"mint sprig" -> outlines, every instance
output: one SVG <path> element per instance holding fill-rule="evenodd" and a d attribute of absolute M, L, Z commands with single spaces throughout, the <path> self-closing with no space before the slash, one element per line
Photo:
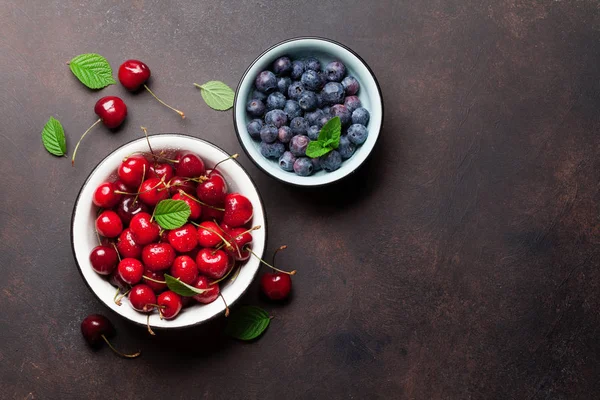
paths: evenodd
<path fill-rule="evenodd" d="M 73 74 L 86 86 L 91 89 L 100 89 L 112 84 L 116 83 L 112 75 L 113 72 L 111 67 L 105 57 L 95 53 L 87 53 L 76 56 L 69 62 L 69 66 Z"/>
<path fill-rule="evenodd" d="M 317 158 L 322 156 L 339 147 L 339 145 L 341 134 L 341 122 L 340 118 L 336 116 L 327 122 L 321 129 L 317 141 L 311 141 L 308 146 L 306 151 L 306 155 L 311 158 Z"/>
<path fill-rule="evenodd" d="M 269 325 L 271 318 L 267 312 L 259 307 L 253 306 L 244 306 L 232 313 L 225 328 L 225 332 L 227 335 L 237 339 L 246 341 L 255 339 L 263 333 Z"/>
<path fill-rule="evenodd" d="M 44 127 L 41 135 L 43 144 L 46 150 L 50 153 L 56 156 L 64 156 L 66 153 L 66 141 L 63 128 L 61 124 L 58 120 L 51 116 L 48 121 Z"/>
<path fill-rule="evenodd" d="M 158 203 L 154 211 L 153 217 L 161 228 L 169 230 L 176 229 L 184 225 L 187 221 L 191 213 L 190 206 L 183 200 L 164 199 Z"/>

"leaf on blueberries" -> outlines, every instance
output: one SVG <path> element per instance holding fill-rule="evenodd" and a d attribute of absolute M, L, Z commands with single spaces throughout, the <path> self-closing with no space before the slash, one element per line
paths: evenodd
<path fill-rule="evenodd" d="M 169 230 L 176 229 L 184 225 L 187 221 L 191 213 L 190 207 L 184 200 L 177 200 L 167 199 L 159 202 L 155 208 L 153 217 L 162 228 Z"/>
<path fill-rule="evenodd" d="M 306 155 L 311 158 L 317 158 L 326 154 L 333 150 L 332 149 L 332 148 L 324 146 L 322 145 L 324 144 L 319 141 L 311 141 L 308 145 L 307 149 L 306 150 Z"/>
<path fill-rule="evenodd" d="M 92 53 L 87 53 L 76 56 L 69 62 L 69 66 L 73 74 L 86 86 L 91 89 L 100 89 L 112 84 L 116 83 L 112 75 L 112 69 L 106 58 L 98 54 Z"/>
<path fill-rule="evenodd" d="M 340 118 L 336 116 L 328 121 L 321 129 L 319 133 L 318 140 L 324 143 L 331 138 L 333 140 L 335 145 L 334 148 L 338 147 L 341 134 L 341 122 Z"/>
<path fill-rule="evenodd" d="M 170 290 L 182 296 L 187 297 L 195 296 L 197 294 L 201 294 L 210 290 L 213 288 L 201 289 L 195 287 L 185 283 L 178 279 L 170 275 L 166 274 L 164 276 L 166 284 Z"/>
<path fill-rule="evenodd" d="M 43 144 L 47 151 L 52 154 L 56 156 L 64 156 L 66 153 L 66 141 L 63 128 L 60 122 L 51 116 L 48 121 L 44 127 L 41 135 Z"/>
<path fill-rule="evenodd" d="M 202 85 L 194 84 L 196 87 L 200 88 L 202 97 L 208 106 L 216 110 L 223 111 L 227 110 L 233 107 L 235 93 L 231 88 L 221 81 L 210 81 Z"/>
<path fill-rule="evenodd" d="M 271 319 L 268 313 L 264 310 L 255 306 L 245 306 L 232 313 L 228 320 L 225 332 L 227 335 L 237 339 L 246 341 L 254 339 L 261 335 L 265 331 L 269 324 Z"/>

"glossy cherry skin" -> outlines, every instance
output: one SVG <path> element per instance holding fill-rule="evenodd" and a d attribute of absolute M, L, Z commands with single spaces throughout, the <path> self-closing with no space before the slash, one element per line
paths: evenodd
<path fill-rule="evenodd" d="M 218 279 L 224 276 L 229 269 L 231 260 L 226 252 L 222 250 L 217 250 L 206 248 L 199 251 L 196 258 L 196 263 L 201 274 L 213 279 Z"/>
<path fill-rule="evenodd" d="M 223 220 L 226 224 L 232 227 L 239 227 L 244 225 L 252 219 L 253 213 L 253 207 L 251 202 L 244 196 L 238 193 L 230 193 L 225 198 L 225 210 Z"/>
<path fill-rule="evenodd" d="M 94 111 L 99 117 L 107 128 L 112 129 L 116 128 L 122 124 L 127 115 L 127 107 L 121 98 L 114 96 L 107 96 L 98 100 L 94 107 Z"/>
<path fill-rule="evenodd" d="M 203 247 L 215 247 L 222 243 L 222 239 L 218 235 L 224 236 L 221 228 L 217 224 L 212 221 L 205 221 L 200 223 L 197 229 L 197 240 L 199 245 Z"/>
<path fill-rule="evenodd" d="M 195 261 L 190 257 L 186 255 L 178 256 L 174 261 L 170 271 L 172 276 L 179 279 L 186 284 L 193 285 L 197 279 L 199 273 L 197 265 Z"/>
<path fill-rule="evenodd" d="M 126 284 L 134 285 L 142 281 L 142 277 L 144 272 L 144 265 L 139 260 L 132 258 L 123 258 L 119 263 L 117 270 L 120 277 Z"/>
<path fill-rule="evenodd" d="M 197 281 L 193 286 L 199 289 L 212 289 L 202 293 L 194 295 L 193 298 L 198 302 L 204 304 L 208 304 L 216 300 L 220 293 L 220 289 L 218 284 L 210 285 L 210 282 L 208 278 L 204 276 L 199 276 Z"/>
<path fill-rule="evenodd" d="M 148 177 L 151 178 L 155 178 L 162 179 L 164 176 L 164 182 L 169 182 L 173 178 L 174 172 L 172 167 L 170 164 L 166 163 L 154 162 L 156 163 L 151 163 L 149 172 Z"/>
<path fill-rule="evenodd" d="M 157 304 L 161 307 L 160 312 L 163 318 L 168 320 L 176 317 L 182 309 L 183 305 L 181 296 L 171 291 L 166 291 L 159 295 L 157 300 Z"/>
<path fill-rule="evenodd" d="M 126 159 L 119 165 L 118 172 L 119 179 L 126 185 L 132 188 L 138 188 L 142 182 L 144 178 L 149 172 L 150 164 L 146 158 L 141 155 L 132 155 Z"/>
<path fill-rule="evenodd" d="M 116 212 L 110 210 L 106 210 L 101 213 L 97 218 L 95 223 L 96 229 L 100 235 L 110 238 L 114 238 L 118 236 L 122 232 L 123 228 L 122 222 L 120 218 Z"/>
<path fill-rule="evenodd" d="M 190 177 L 197 178 L 204 175 L 206 171 L 205 166 L 203 161 L 197 154 L 189 152 L 184 152 L 178 154 L 176 158 L 179 161 L 176 165 L 176 175 L 182 177 Z"/>
<path fill-rule="evenodd" d="M 195 182 L 186 180 L 187 178 L 176 176 L 168 180 L 169 191 L 171 196 L 179 193 L 179 190 L 183 190 L 186 193 L 192 195 L 196 194 L 196 186 Z"/>
<path fill-rule="evenodd" d="M 118 78 L 121 84 L 129 91 L 136 91 L 147 82 L 151 75 L 151 72 L 148 66 L 144 63 L 138 60 L 126 60 L 119 68 L 118 73 Z"/>
<path fill-rule="evenodd" d="M 124 291 L 128 290 L 130 286 L 125 282 L 122 279 L 119 274 L 117 269 L 115 269 L 109 278 L 109 283 L 115 287 L 116 287 Z"/>
<path fill-rule="evenodd" d="M 223 219 L 224 215 L 224 211 L 218 210 L 214 208 L 208 207 L 203 207 L 202 214 L 202 220 L 205 221 L 214 221 L 221 222 Z"/>
<path fill-rule="evenodd" d="M 132 288 L 129 294 L 129 300 L 132 307 L 137 311 L 146 313 L 152 311 L 154 308 L 154 304 L 156 304 L 156 295 L 152 289 L 148 285 L 144 284 L 138 284 Z"/>
<path fill-rule="evenodd" d="M 146 204 L 153 207 L 161 201 L 169 197 L 169 192 L 166 187 L 165 183 L 158 178 L 151 178 L 146 180 L 140 185 L 139 196 L 140 200 Z"/>
<path fill-rule="evenodd" d="M 104 208 L 111 208 L 117 205 L 121 199 L 121 194 L 114 193 L 115 190 L 117 190 L 114 183 L 110 182 L 105 182 L 98 186 L 93 195 L 92 201 L 96 206 Z"/>
<path fill-rule="evenodd" d="M 215 206 L 220 206 L 224 203 L 225 197 L 227 194 L 227 185 L 225 179 L 221 175 L 210 173 L 208 180 L 205 181 L 199 184 L 197 188 L 197 195 L 200 200 L 207 204 Z"/>
<path fill-rule="evenodd" d="M 81 322 L 81 331 L 83 336 L 88 344 L 93 347 L 96 348 L 100 346 L 104 343 L 102 336 L 109 338 L 115 335 L 116 331 L 112 323 L 105 316 L 98 314 L 90 314 Z"/>
<path fill-rule="evenodd" d="M 132 192 L 132 190 L 135 191 L 128 186 L 122 181 L 119 179 L 113 183 L 113 184 L 116 190 L 124 192 Z"/>
<path fill-rule="evenodd" d="M 197 245 L 197 232 L 195 227 L 191 224 L 186 224 L 181 227 L 168 232 L 168 240 L 175 250 L 181 253 L 183 253 L 193 250 Z"/>
<path fill-rule="evenodd" d="M 141 245 L 149 244 L 158 240 L 160 233 L 160 226 L 156 222 L 152 221 L 151 222 L 152 216 L 145 212 L 140 212 L 134 216 L 131 220 L 129 227 L 133 235 L 136 242 Z"/>
<path fill-rule="evenodd" d="M 150 211 L 149 207 L 138 199 L 136 201 L 135 196 L 124 196 L 118 205 L 116 211 L 122 221 L 125 225 L 129 225 L 133 217 L 138 214 L 143 212 L 147 213 Z"/>
<path fill-rule="evenodd" d="M 191 213 L 190 212 L 189 220 L 195 220 L 199 218 L 202 214 L 203 208 L 198 202 L 186 195 L 183 195 L 179 193 L 172 196 L 172 200 L 183 200 L 189 205 Z"/>
<path fill-rule="evenodd" d="M 260 282 L 260 286 L 262 291 L 269 299 L 274 300 L 282 300 L 288 297 L 291 291 L 292 286 L 292 282 L 290 276 L 286 274 L 279 272 L 266 272 L 261 278 Z"/>
<path fill-rule="evenodd" d="M 157 294 L 162 292 L 167 289 L 166 283 L 159 283 L 143 278 L 147 277 L 157 281 L 165 282 L 164 271 L 152 271 L 147 268 L 144 272 L 142 279 L 142 282 L 151 288 Z"/>
<path fill-rule="evenodd" d="M 118 255 L 116 250 L 111 246 L 104 246 L 96 246 L 92 251 L 90 255 L 90 262 L 94 271 L 101 275 L 110 275 L 118 264 Z"/>
<path fill-rule="evenodd" d="M 117 249 L 120 255 L 125 258 L 135 258 L 139 259 L 142 253 L 143 245 L 138 243 L 135 238 L 130 228 L 125 228 L 122 232 L 119 237 L 117 244 Z"/>
<path fill-rule="evenodd" d="M 142 252 L 142 260 L 147 269 L 154 271 L 160 271 L 170 268 L 175 258 L 175 251 L 171 245 L 167 243 L 154 243 L 145 246 Z"/>
<path fill-rule="evenodd" d="M 234 250 L 231 254 L 235 259 L 237 261 L 244 261 L 250 258 L 251 253 L 248 249 L 252 242 L 252 237 L 251 233 L 244 228 L 233 228 L 230 233 L 234 246 Z"/>

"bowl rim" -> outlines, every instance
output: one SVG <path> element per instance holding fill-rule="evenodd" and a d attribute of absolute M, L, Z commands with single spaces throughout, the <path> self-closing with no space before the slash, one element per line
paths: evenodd
<path fill-rule="evenodd" d="M 146 324 L 134 320 L 110 308 L 100 297 L 92 287 L 84 275 L 75 253 L 74 232 L 75 214 L 81 198 L 81 193 L 87 185 L 95 171 L 114 153 L 131 143 L 146 139 L 142 137 L 133 139 L 113 149 L 96 164 L 91 170 L 78 192 L 76 198 L 71 215 L 70 234 L 71 248 L 77 269 L 82 279 L 88 288 L 105 308 L 116 314 L 120 317 L 134 324 L 145 328 Z M 262 196 L 255 181 L 241 164 L 235 159 L 229 159 L 236 163 L 247 176 L 256 191 L 257 195 L 264 219 L 264 246 L 265 250 L 268 242 L 268 219 Z M 170 330 L 175 331 L 195 327 L 208 322 L 222 315 L 221 313 L 217 313 L 205 319 L 186 325 L 170 327 L 151 326 L 153 330 Z M 220 147 L 210 141 L 186 134 L 178 133 L 156 133 L 147 136 L 151 137 L 158 136 L 177 136 L 197 140 L 218 150 L 229 156 L 230 154 Z M 244 296 L 254 281 L 260 269 L 260 263 L 248 286 L 244 288 L 236 299 L 227 304 L 231 308 L 240 299 Z"/>
<path fill-rule="evenodd" d="M 250 160 L 265 174 L 278 181 L 292 186 L 305 188 L 318 187 L 322 187 L 342 181 L 352 175 L 370 158 L 372 151 L 352 170 L 347 172 L 344 176 L 332 181 L 316 184 L 298 184 L 285 179 L 281 179 L 268 172 L 249 152 L 243 142 L 239 130 L 236 116 L 237 102 L 241 85 L 246 78 L 251 68 L 264 56 L 272 50 L 284 44 L 297 41 L 307 40 L 318 40 L 331 43 L 340 47 L 349 52 L 359 60 L 366 68 L 375 82 L 376 88 L 379 95 L 381 114 L 381 121 L 378 128 L 378 133 L 373 148 L 376 146 L 383 126 L 385 116 L 383 98 L 381 87 L 372 69 L 366 61 L 357 53 L 349 47 L 335 40 L 318 36 L 298 36 L 283 40 L 269 47 L 258 55 L 250 64 L 246 69 L 239 81 L 236 88 L 234 100 L 233 113 L 232 111 L 235 132 L 240 145 Z"/>

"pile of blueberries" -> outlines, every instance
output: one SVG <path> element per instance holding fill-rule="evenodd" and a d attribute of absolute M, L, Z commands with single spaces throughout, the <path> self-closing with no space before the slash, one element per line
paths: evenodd
<path fill-rule="evenodd" d="M 366 141 L 368 133 L 367 126 L 370 116 L 369 111 L 362 107 L 360 99 L 355 95 L 359 92 L 360 85 L 357 79 L 347 74 L 345 65 L 339 61 L 330 62 L 322 70 L 320 61 L 312 57 L 302 60 L 293 61 L 286 55 L 275 60 L 271 70 L 262 71 L 256 76 L 254 89 L 246 106 L 246 111 L 252 119 L 247 125 L 247 131 L 254 140 L 261 140 L 260 151 L 265 158 L 277 159 L 281 169 L 302 176 L 307 176 L 322 169 L 329 172 L 339 169 L 343 160 L 351 158 L 357 147 Z M 317 140 L 321 129 L 326 122 L 336 116 L 341 119 L 342 133 L 338 148 L 318 158 L 310 158 L 306 156 L 306 150 L 310 141 Z"/>

